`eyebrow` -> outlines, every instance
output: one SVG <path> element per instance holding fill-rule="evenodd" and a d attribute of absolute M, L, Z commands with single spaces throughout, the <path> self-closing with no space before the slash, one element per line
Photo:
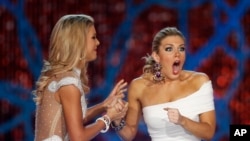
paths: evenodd
<path fill-rule="evenodd" d="M 161 46 L 165 46 L 169 45 L 173 46 L 174 45 L 170 43 L 168 44 L 161 45 Z M 184 44 L 180 44 L 179 46 L 185 46 L 185 42 Z"/>

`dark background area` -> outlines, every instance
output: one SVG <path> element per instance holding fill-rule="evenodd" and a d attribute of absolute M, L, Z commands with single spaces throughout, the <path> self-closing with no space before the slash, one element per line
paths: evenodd
<path fill-rule="evenodd" d="M 122 78 L 129 82 L 134 78 L 139 76 L 142 72 L 142 67 L 144 63 L 141 58 L 151 51 L 151 44 L 154 34 L 161 29 L 167 26 L 175 26 L 181 30 L 187 39 L 187 57 L 185 69 L 204 72 L 209 76 L 212 81 L 214 92 L 216 111 L 217 124 L 216 131 L 213 141 L 229 141 L 229 124 L 245 124 L 250 125 L 250 114 L 249 114 L 250 102 L 250 0 L 244 0 L 136 0 L 35 0 L 0 0 L 0 108 L 0 141 L 32 141 L 34 137 L 34 117 L 35 105 L 33 101 L 31 92 L 40 73 L 43 58 L 47 58 L 49 38 L 52 28 L 60 17 L 66 14 L 80 14 L 82 13 L 90 15 L 95 19 L 95 24 L 98 38 L 101 44 L 98 49 L 98 59 L 89 65 L 89 75 L 91 91 L 88 96 L 89 106 L 97 103 L 103 100 L 109 93 L 115 82 Z M 116 141 L 120 140 L 114 131 L 112 129 L 107 133 L 98 135 L 93 141 Z M 142 119 L 140 123 L 138 133 L 135 139 L 137 141 L 150 141 L 146 127 Z"/>

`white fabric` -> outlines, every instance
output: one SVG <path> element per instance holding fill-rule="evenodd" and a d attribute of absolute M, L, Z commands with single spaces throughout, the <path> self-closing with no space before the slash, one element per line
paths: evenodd
<path fill-rule="evenodd" d="M 175 101 L 149 106 L 143 108 L 143 114 L 145 122 L 147 125 L 148 131 L 152 139 L 152 141 L 198 141 L 202 140 L 194 136 L 179 125 L 169 122 L 167 115 L 167 110 L 166 112 L 163 108 L 169 107 L 170 108 L 177 108 L 183 116 L 187 117 L 195 121 L 199 121 L 199 114 L 209 111 L 214 110 L 213 91 L 211 83 L 211 81 L 207 81 L 209 82 L 204 83 L 199 90 L 188 96 L 184 98 L 179 99 Z"/>
<path fill-rule="evenodd" d="M 53 135 L 53 136 L 43 140 L 44 141 L 62 141 L 62 140 L 59 136 L 55 135 Z"/>

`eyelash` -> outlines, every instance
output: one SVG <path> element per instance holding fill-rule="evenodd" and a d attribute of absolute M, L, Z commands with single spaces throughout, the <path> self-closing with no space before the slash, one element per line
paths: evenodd
<path fill-rule="evenodd" d="M 170 48 L 172 51 L 172 48 L 171 47 L 167 47 L 166 46 L 165 51 L 170 51 Z"/>
<path fill-rule="evenodd" d="M 181 47 L 180 49 L 181 51 L 185 51 L 185 47 Z"/>
<path fill-rule="evenodd" d="M 172 51 L 174 49 L 171 47 L 166 47 L 165 50 L 166 51 Z M 180 46 L 179 51 L 184 52 L 185 51 L 185 47 L 181 47 Z M 170 49 L 171 49 L 172 50 L 170 50 Z"/>

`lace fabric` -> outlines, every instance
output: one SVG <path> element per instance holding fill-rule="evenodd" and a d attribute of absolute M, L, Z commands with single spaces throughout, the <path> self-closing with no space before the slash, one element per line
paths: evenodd
<path fill-rule="evenodd" d="M 76 86 L 79 90 L 81 94 L 81 104 L 82 108 L 83 118 L 85 117 L 87 108 L 84 91 L 83 91 L 80 78 L 80 73 L 81 72 L 73 70 L 75 71 L 68 72 L 57 76 L 52 79 L 44 93 L 42 104 L 37 106 L 36 115 L 36 119 L 35 140 L 38 141 L 67 141 L 69 140 L 67 134 L 66 127 L 62 110 L 62 105 L 56 101 L 54 95 L 55 93 L 60 87 L 68 85 L 72 85 Z"/>

